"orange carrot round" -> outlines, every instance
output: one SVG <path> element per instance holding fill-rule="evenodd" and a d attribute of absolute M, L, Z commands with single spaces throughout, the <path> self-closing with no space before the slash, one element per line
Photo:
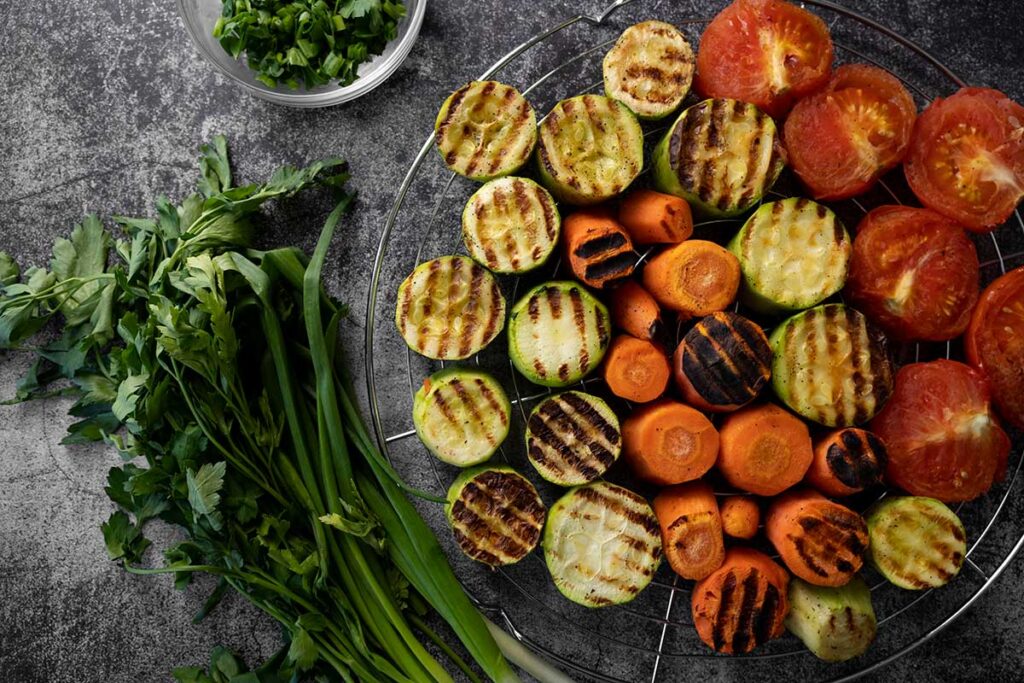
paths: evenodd
<path fill-rule="evenodd" d="M 671 375 L 671 368 L 665 352 L 652 342 L 627 335 L 619 335 L 612 342 L 604 361 L 603 372 L 604 379 L 612 393 L 621 398 L 638 403 L 650 402 L 664 394 Z"/>
<path fill-rule="evenodd" d="M 664 336 L 664 324 L 658 302 L 642 286 L 633 280 L 626 280 L 612 291 L 610 299 L 610 312 L 613 325 L 634 337 L 654 341 Z"/>
<path fill-rule="evenodd" d="M 713 491 L 707 483 L 696 481 L 665 488 L 654 498 L 653 507 L 661 528 L 663 552 L 673 570 L 683 578 L 700 580 L 721 566 L 725 556 L 722 521 Z"/>
<path fill-rule="evenodd" d="M 594 207 L 575 211 L 563 220 L 562 230 L 567 260 L 574 275 L 583 283 L 594 288 L 601 288 L 628 278 L 632 275 L 637 258 L 629 235 L 614 219 L 610 211 L 604 207 Z"/>
<path fill-rule="evenodd" d="M 678 243 L 689 238 L 693 231 L 693 220 L 689 204 L 683 198 L 646 189 L 637 189 L 626 195 L 619 204 L 618 219 L 636 244 L 669 243 Z"/>
<path fill-rule="evenodd" d="M 730 484 L 747 492 L 765 496 L 775 495 L 799 482 L 807 472 L 813 457 L 812 444 L 808 428 L 800 419 L 775 404 L 762 404 L 745 408 L 729 415 L 723 421 L 720 428 L 721 446 L 717 465 L 719 470 Z"/>
<path fill-rule="evenodd" d="M 665 400 L 637 408 L 625 419 L 622 426 L 623 450 L 626 459 L 639 477 L 656 484 L 669 485 L 698 479 L 710 469 L 718 455 L 719 445 L 718 432 L 707 417 L 693 408 L 671 400 Z"/>
<path fill-rule="evenodd" d="M 720 510 L 723 532 L 732 537 L 748 540 L 753 538 L 757 532 L 760 519 L 760 510 L 758 504 L 751 496 L 728 496 L 721 502 Z"/>
<path fill-rule="evenodd" d="M 831 431 L 815 445 L 813 460 L 806 476 L 807 483 L 827 496 L 842 497 L 852 495 L 881 482 L 887 461 L 887 452 L 881 440 L 871 432 L 857 428 L 846 428 Z"/>
<path fill-rule="evenodd" d="M 643 270 L 643 285 L 662 306 L 694 316 L 704 316 L 716 311 L 722 311 L 734 302 L 738 291 L 740 280 L 740 267 L 738 259 L 724 248 L 712 242 L 697 240 L 688 240 L 664 250 L 649 261 Z"/>

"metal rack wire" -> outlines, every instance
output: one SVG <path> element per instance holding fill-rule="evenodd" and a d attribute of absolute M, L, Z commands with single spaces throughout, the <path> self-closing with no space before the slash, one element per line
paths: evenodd
<path fill-rule="evenodd" d="M 1024 544 L 1024 520 L 1006 511 L 1020 507 L 1017 494 L 1024 488 L 1022 442 L 1018 434 L 1011 457 L 1011 476 L 985 499 L 957 507 L 972 539 L 963 574 L 941 591 L 905 592 L 866 572 L 879 618 L 879 639 L 867 655 L 847 665 L 818 665 L 792 637 L 778 640 L 749 655 L 725 658 L 710 652 L 697 638 L 688 614 L 690 582 L 681 580 L 665 566 L 635 602 L 594 612 L 567 602 L 552 586 L 542 559 L 536 552 L 520 564 L 492 572 L 459 556 L 452 543 L 450 557 L 471 596 L 522 642 L 575 674 L 602 681 L 635 680 L 636 668 L 645 662 L 652 683 L 701 660 L 719 670 L 734 667 L 750 680 L 776 675 L 787 659 L 801 657 L 817 679 L 851 680 L 887 664 L 918 646 L 954 621 L 988 588 Z M 463 252 L 457 220 L 474 185 L 448 172 L 439 161 L 427 162 L 434 140 L 428 136 L 404 179 L 383 230 L 375 260 L 366 313 L 366 376 L 372 419 L 379 443 L 404 476 L 443 495 L 455 471 L 437 462 L 418 443 L 411 425 L 412 396 L 422 379 L 443 365 L 412 355 L 389 322 L 399 281 L 426 257 Z M 697 32 L 723 3 L 710 7 L 646 0 L 617 0 L 598 15 L 579 15 L 534 36 L 497 61 L 480 78 L 498 77 L 519 87 L 541 111 L 563 97 L 601 90 L 600 59 L 622 29 L 639 18 L 660 18 L 678 25 L 696 45 Z M 965 84 L 945 66 L 914 43 L 869 18 L 826 0 L 807 0 L 831 25 L 839 61 L 869 62 L 887 69 L 899 77 L 921 104 Z M 976 241 L 986 282 L 1024 261 L 1024 220 L 1017 211 L 1008 224 Z M 470 361 L 496 374 L 511 389 L 521 428 L 531 407 L 552 392 L 530 384 L 513 370 L 500 340 Z M 832 205 L 846 224 L 852 225 L 872 206 L 912 197 L 897 177 L 888 177 L 867 197 Z M 541 482 L 527 462 L 520 429 L 512 434 L 497 456 L 532 478 L 549 504 L 559 495 L 559 489 Z M 911 345 L 898 349 L 897 359 L 903 362 L 961 355 L 957 344 Z M 503 278 L 502 285 L 510 304 L 521 289 L 552 274 L 550 269 L 539 277 Z M 442 540 L 450 536 L 442 514 L 428 508 L 423 511 Z M 697 234 L 713 235 L 729 220 L 698 223 Z M 786 176 L 772 192 L 775 199 L 798 190 Z M 413 259 L 392 247 L 419 239 Z M 591 377 L 581 383 L 584 390 L 602 394 L 601 380 Z M 644 135 L 653 142 L 664 132 L 665 126 L 648 126 Z M 636 486 L 620 468 L 613 468 L 609 477 Z M 855 502 L 864 507 L 880 498 L 876 494 Z M 434 200 L 429 210 L 419 200 L 428 197 Z"/>

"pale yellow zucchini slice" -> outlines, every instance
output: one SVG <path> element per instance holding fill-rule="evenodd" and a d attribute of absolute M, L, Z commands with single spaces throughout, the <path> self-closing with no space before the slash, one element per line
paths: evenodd
<path fill-rule="evenodd" d="M 533 269 L 545 263 L 557 244 L 561 222 L 554 200 L 545 189 L 530 179 L 519 177 L 506 177 L 487 182 L 468 201 L 462 215 L 463 240 L 469 254 L 478 262 L 496 273 L 522 273 Z"/>
<path fill-rule="evenodd" d="M 689 43 L 677 28 L 665 22 L 650 20 L 631 26 L 625 30 L 605 57 L 603 63 L 604 88 L 606 95 L 624 104 L 641 119 L 661 119 L 677 109 L 690 90 L 695 67 L 694 53 Z"/>

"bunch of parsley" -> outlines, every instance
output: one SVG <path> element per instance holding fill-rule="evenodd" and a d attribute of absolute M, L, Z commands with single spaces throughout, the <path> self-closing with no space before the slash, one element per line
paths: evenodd
<path fill-rule="evenodd" d="M 476 673 L 422 621 L 429 607 L 446 619 L 483 672 L 494 680 L 516 680 L 483 622 L 456 580 L 434 536 L 403 493 L 404 485 L 374 445 L 358 411 L 336 339 L 344 308 L 323 293 L 321 270 L 332 233 L 353 197 L 343 189 L 348 176 L 341 160 L 321 161 L 303 169 L 281 167 L 267 183 L 234 187 L 224 138 L 201 148 L 199 191 L 177 205 L 158 198 L 155 218 L 114 218 L 122 234 L 117 236 L 92 215 L 54 245 L 50 267 L 21 270 L 7 254 L 0 254 L 0 348 L 29 348 L 37 358 L 17 387 L 16 402 L 63 393 L 77 398 L 70 412 L 76 419 L 64 443 L 104 440 L 122 453 L 124 464 L 109 471 L 106 493 L 120 507 L 101 528 L 109 555 L 135 574 L 173 573 L 176 587 L 183 590 L 197 571 L 216 575 L 220 581 L 199 616 L 213 608 L 227 589 L 233 589 L 283 625 L 288 639 L 282 651 L 252 672 L 225 650 L 214 651 L 209 672 L 189 667 L 174 672 L 179 681 L 248 683 L 308 679 L 328 681 L 446 681 L 452 678 L 420 641 L 430 639 L 475 681 Z M 331 187 L 339 198 L 310 260 L 297 249 L 253 250 L 254 215 L 265 201 L 294 195 L 313 186 Z M 155 518 L 184 529 L 187 539 L 163 551 L 164 567 L 143 568 L 146 523 Z"/>
<path fill-rule="evenodd" d="M 236 59 L 244 53 L 249 67 L 257 72 L 257 79 L 273 88 L 281 83 L 296 89 L 301 84 L 309 88 L 333 82 L 349 85 L 357 79 L 359 66 L 374 56 L 382 53 L 387 43 L 395 39 L 399 20 L 406 15 L 403 2 L 388 0 L 224 0 L 222 14 L 212 32 L 226 52 Z"/>

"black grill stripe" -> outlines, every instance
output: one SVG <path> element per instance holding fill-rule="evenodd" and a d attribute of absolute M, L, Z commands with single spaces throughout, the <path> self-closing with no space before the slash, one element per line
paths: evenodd
<path fill-rule="evenodd" d="M 618 429 L 608 422 L 593 405 L 578 394 L 572 392 L 560 395 L 559 400 L 564 401 L 574 410 L 576 414 L 584 419 L 600 432 L 609 443 L 616 445 L 620 442 L 621 436 Z"/>
<path fill-rule="evenodd" d="M 549 287 L 544 290 L 544 294 L 550 308 L 550 313 L 553 319 L 560 319 L 562 316 L 562 290 L 557 287 Z"/>
<path fill-rule="evenodd" d="M 547 419 L 542 421 L 552 430 L 554 435 L 561 442 L 565 441 L 565 436 L 571 435 L 577 444 L 588 448 L 603 467 L 608 467 L 614 460 L 613 455 L 600 443 L 592 437 L 592 431 L 578 421 L 576 416 L 565 411 L 563 407 L 557 399 L 550 399 L 540 406 L 534 417 L 542 416 Z"/>
<path fill-rule="evenodd" d="M 440 146 L 454 117 L 467 93 L 471 88 L 475 87 L 476 83 L 470 82 L 460 88 L 453 93 L 450 100 L 447 115 L 438 128 L 435 135 L 436 143 Z"/>
<path fill-rule="evenodd" d="M 447 384 L 456 394 L 460 403 L 470 412 L 471 417 L 473 424 L 484 424 L 486 420 L 484 416 L 481 414 L 479 406 L 477 406 L 473 396 L 471 396 L 459 378 L 455 378 Z M 498 445 L 494 436 L 488 431 L 483 435 L 491 447 Z"/>
<path fill-rule="evenodd" d="M 503 405 L 499 403 L 494 393 L 484 379 L 476 378 L 475 382 L 477 389 L 483 396 L 489 407 L 493 413 L 497 414 L 502 425 L 508 424 L 509 416 Z"/>
<path fill-rule="evenodd" d="M 458 352 L 461 357 L 469 355 L 479 330 L 479 319 L 481 311 L 483 280 L 487 270 L 475 263 L 471 270 L 471 277 L 469 293 L 470 298 L 463 315 L 464 323 L 460 333 Z"/>
<path fill-rule="evenodd" d="M 527 422 L 532 436 L 551 449 L 557 454 L 559 464 L 571 469 L 575 473 L 588 480 L 592 480 L 598 477 L 602 472 L 583 459 L 561 438 L 561 434 L 555 431 L 543 418 L 539 413 L 535 413 Z M 565 421 L 557 421 L 561 432 L 572 432 L 574 424 L 565 415 Z"/>
<path fill-rule="evenodd" d="M 462 550 L 472 558 L 493 566 L 503 563 L 503 559 L 492 553 L 478 546 L 475 540 L 457 527 L 453 526 L 453 531 L 456 541 Z"/>
<path fill-rule="evenodd" d="M 842 430 L 839 435 L 839 443 L 831 443 L 826 454 L 826 462 L 837 479 L 847 487 L 855 489 L 863 489 L 880 481 L 884 466 L 871 442 L 881 448 L 881 443 L 877 438 L 865 431 L 851 428 Z"/>
<path fill-rule="evenodd" d="M 532 441 L 528 444 L 529 458 L 544 469 L 553 470 L 558 477 L 563 478 L 566 472 L 564 467 L 565 463 L 560 460 L 549 458 L 544 449 L 539 445 Z"/>
<path fill-rule="evenodd" d="M 484 518 L 474 510 L 461 497 L 452 504 L 452 518 L 459 526 L 452 527 L 462 529 L 468 543 L 474 548 L 483 550 L 495 556 L 499 551 L 509 557 L 516 558 L 524 557 L 530 550 L 522 541 L 507 534 L 501 526 L 496 529 L 492 527 L 489 520 Z"/>
<path fill-rule="evenodd" d="M 864 400 L 871 391 L 870 386 L 873 381 L 872 377 L 865 378 L 860 369 L 860 362 L 864 353 L 870 353 L 870 346 L 866 348 L 862 346 L 863 320 L 859 314 L 852 308 L 845 308 L 845 322 L 851 347 L 851 367 L 854 386 L 854 396 L 846 398 L 852 401 L 855 408 L 853 418 L 848 423 L 859 423 L 865 421 L 868 417 L 867 410 Z M 837 312 L 838 307 L 828 307 L 829 313 Z M 842 418 L 847 420 L 845 413 Z M 830 321 L 833 316 L 829 315 Z"/>
<path fill-rule="evenodd" d="M 484 471 L 466 486 L 475 486 L 476 490 L 482 492 L 490 510 L 490 501 L 496 501 L 526 530 L 539 530 L 543 523 L 546 510 L 535 489 L 521 476 L 498 471 Z M 532 537 L 534 533 L 530 531 L 528 535 Z"/>
<path fill-rule="evenodd" d="M 730 570 L 723 581 L 719 603 L 712 634 L 714 649 L 719 652 L 723 650 L 725 643 L 726 630 L 732 621 L 733 604 L 737 583 L 737 578 L 734 570 Z"/>
<path fill-rule="evenodd" d="M 587 327 L 587 318 L 585 308 L 580 291 L 574 287 L 569 290 L 569 296 L 573 313 L 573 319 L 580 344 L 578 356 L 580 371 L 586 373 L 590 365 L 590 356 L 588 348 Z"/>
<path fill-rule="evenodd" d="M 442 391 L 438 390 L 433 393 L 432 397 L 435 404 L 447 420 L 453 425 L 457 425 L 461 423 L 453 413 L 446 399 L 445 399 Z"/>
<path fill-rule="evenodd" d="M 755 617 L 761 583 L 760 573 L 756 568 L 752 568 L 742 584 L 742 598 L 740 608 L 735 621 L 735 629 L 732 639 L 732 648 L 734 653 L 742 653 L 747 652 L 755 646 L 753 621 Z"/>
<path fill-rule="evenodd" d="M 780 599 L 779 589 L 769 580 L 765 589 L 765 595 L 755 622 L 754 629 L 756 644 L 761 644 L 771 639 L 775 634 L 778 621 L 778 610 Z"/>
<path fill-rule="evenodd" d="M 607 285 L 610 281 L 628 278 L 632 275 L 636 259 L 636 254 L 630 250 L 612 256 L 603 260 L 589 263 L 585 266 L 584 279 L 596 283 Z"/>
<path fill-rule="evenodd" d="M 512 485 L 511 492 L 508 486 L 501 486 L 491 489 L 482 487 L 476 479 L 466 484 L 452 508 L 453 519 L 463 522 L 471 521 L 474 516 L 484 524 L 491 537 L 502 537 L 508 539 L 525 550 L 524 555 L 534 545 L 538 538 L 543 520 L 543 510 L 537 508 L 535 494 L 517 483 Z M 504 474 L 505 479 L 512 480 L 515 475 Z"/>
<path fill-rule="evenodd" d="M 807 541 L 804 536 L 795 537 L 791 535 L 787 536 L 793 543 L 794 548 L 809 570 L 822 577 L 827 577 L 828 573 L 817 563 L 815 555 L 809 552 L 807 546 Z"/>
<path fill-rule="evenodd" d="M 626 244 L 626 237 L 620 232 L 616 231 L 609 234 L 585 241 L 576 247 L 573 254 L 578 257 L 586 260 L 605 253 L 619 248 Z"/>

